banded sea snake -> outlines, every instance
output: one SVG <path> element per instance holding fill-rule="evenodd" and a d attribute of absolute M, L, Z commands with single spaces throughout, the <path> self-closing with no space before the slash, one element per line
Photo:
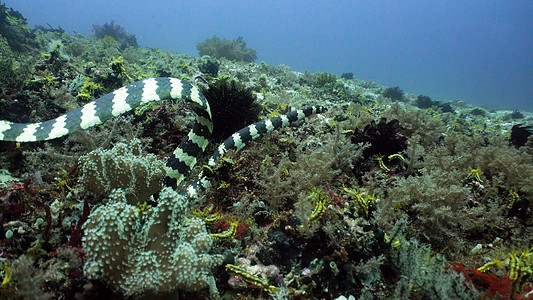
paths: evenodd
<path fill-rule="evenodd" d="M 190 131 L 166 162 L 166 177 L 164 181 L 165 185 L 175 187 L 185 179 L 197 162 L 198 157 L 206 150 L 213 128 L 209 104 L 198 88 L 186 81 L 174 78 L 152 78 L 135 82 L 116 90 L 66 114 L 53 119 L 38 123 L 14 123 L 0 119 L 0 141 L 29 142 L 49 140 L 61 137 L 79 130 L 84 130 L 101 124 L 107 120 L 130 111 L 143 104 L 147 103 L 173 99 L 186 101 L 195 114 L 195 121 Z M 321 113 L 327 110 L 322 106 L 313 106 L 298 110 L 292 111 L 284 115 L 261 121 L 243 128 L 233 134 L 217 147 L 208 162 L 207 166 L 213 168 L 226 151 L 233 149 L 241 149 L 251 141 L 313 114 Z M 199 191 L 208 187 L 209 183 L 202 174 L 182 193 L 190 197 L 196 196 Z"/>

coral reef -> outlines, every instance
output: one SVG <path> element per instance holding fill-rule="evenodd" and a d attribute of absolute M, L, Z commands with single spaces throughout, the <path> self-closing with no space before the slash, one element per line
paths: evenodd
<path fill-rule="evenodd" d="M 327 72 L 295 72 L 287 66 L 253 62 L 257 54 L 240 39 L 232 41 L 214 37 L 198 44 L 202 58 L 135 46 L 128 32 L 113 22 L 98 27 L 94 35 L 70 34 L 66 30 L 40 27 L 30 31 L 21 15 L 2 5 L 3 26 L 0 47 L 0 119 L 16 122 L 37 122 L 57 117 L 133 81 L 166 75 L 200 83 L 202 73 L 214 120 L 217 141 L 254 121 L 279 116 L 294 108 L 320 104 L 328 107 L 328 112 L 250 143 L 245 150 L 227 151 L 216 168 L 198 166 L 190 174 L 206 173 L 212 183 L 205 196 L 191 201 L 166 188 L 160 195 L 164 161 L 187 135 L 194 115 L 178 101 L 142 105 L 130 113 L 94 128 L 48 142 L 22 143 L 0 142 L 0 299 L 118 299 L 156 296 L 189 299 L 425 299 L 531 299 L 533 287 L 531 269 L 533 238 L 533 112 L 488 109 L 457 101 L 434 100 L 424 95 L 357 79 L 356 74 L 346 73 L 339 77 Z M 217 145 L 212 143 L 205 152 L 213 151 Z"/>

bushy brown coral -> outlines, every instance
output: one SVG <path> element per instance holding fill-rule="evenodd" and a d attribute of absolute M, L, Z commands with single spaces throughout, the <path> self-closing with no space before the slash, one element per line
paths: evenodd
<path fill-rule="evenodd" d="M 254 62 L 257 58 L 257 54 L 256 50 L 247 47 L 246 43 L 243 38 L 244 37 L 239 37 L 233 40 L 221 39 L 215 35 L 213 37 L 207 39 L 203 42 L 198 43 L 196 46 L 200 56 L 208 55 L 217 58 L 225 58 L 231 60 L 249 62 Z"/>
<path fill-rule="evenodd" d="M 110 37 L 115 40 L 124 48 L 131 46 L 132 47 L 138 47 L 137 41 L 135 35 L 128 33 L 125 28 L 117 24 L 113 20 L 109 23 L 106 23 L 102 25 L 93 24 L 93 30 L 97 38 L 102 39 L 106 37 Z"/>

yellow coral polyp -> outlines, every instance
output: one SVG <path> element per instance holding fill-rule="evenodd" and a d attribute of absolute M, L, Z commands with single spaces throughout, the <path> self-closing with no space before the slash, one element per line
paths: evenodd
<path fill-rule="evenodd" d="M 230 184 L 230 183 L 223 181 L 222 181 L 220 185 L 217 188 L 218 190 L 225 189 L 229 188 Z"/>
<path fill-rule="evenodd" d="M 124 60 L 122 56 L 117 57 L 119 58 L 113 59 L 113 60 L 110 65 L 111 69 L 116 72 L 120 74 L 126 78 L 127 80 L 131 80 L 132 79 L 127 73 L 124 64 Z"/>
<path fill-rule="evenodd" d="M 511 209 L 514 205 L 515 203 L 520 201 L 520 197 L 516 189 L 512 189 L 508 191 L 511 198 L 507 206 L 507 209 Z"/>
<path fill-rule="evenodd" d="M 370 208 L 371 208 L 374 203 L 376 199 L 373 195 L 368 194 L 368 193 L 352 189 L 345 187 L 341 190 L 351 197 L 356 200 L 358 207 L 358 211 L 363 213 L 365 215 L 363 216 L 368 216 Z"/>
<path fill-rule="evenodd" d="M 508 264 L 507 267 L 510 281 L 513 281 L 513 286 L 515 287 L 516 291 L 520 291 L 524 284 L 533 280 L 533 248 L 523 250 L 519 253 L 515 251 L 511 252 L 507 257 Z M 488 263 L 477 269 L 477 270 L 481 272 L 485 272 L 495 267 L 502 267 L 503 263 L 499 260 L 495 260 Z"/>
<path fill-rule="evenodd" d="M 61 189 L 61 190 L 66 191 L 64 190 L 70 191 L 72 190 L 65 179 L 63 179 L 58 181 L 58 184 Z"/>
<path fill-rule="evenodd" d="M 56 177 L 54 178 L 56 181 L 58 186 L 63 192 L 67 191 L 68 192 L 72 190 L 72 189 L 68 184 L 70 180 L 69 173 L 67 170 L 63 169 L 61 169 L 56 173 Z"/>
<path fill-rule="evenodd" d="M 389 155 L 388 157 L 389 161 L 393 160 L 394 159 L 398 159 L 402 161 L 403 163 L 405 160 L 405 158 L 400 154 L 396 153 L 396 154 Z"/>
<path fill-rule="evenodd" d="M 493 268 L 494 267 L 501 267 L 501 261 L 499 260 L 496 260 L 489 262 L 484 265 L 476 270 L 478 270 L 480 272 L 485 272 Z"/>
<path fill-rule="evenodd" d="M 366 193 L 364 197 L 360 194 L 357 194 L 356 198 L 360 208 L 361 208 L 365 216 L 368 216 L 369 210 L 369 209 L 374 202 L 375 201 L 375 197 L 367 194 Z"/>
<path fill-rule="evenodd" d="M 392 248 L 399 248 L 401 246 L 401 242 L 400 240 L 396 240 L 392 242 L 391 245 Z"/>
<path fill-rule="evenodd" d="M 211 205 L 209 206 L 208 206 L 202 210 L 197 209 L 193 207 L 191 210 L 192 210 L 193 216 L 202 219 L 204 222 L 209 223 L 213 223 L 217 221 L 221 218 L 221 214 L 217 212 L 213 213 L 213 206 Z"/>
<path fill-rule="evenodd" d="M 95 91 L 100 90 L 103 88 L 101 84 L 95 83 L 88 80 L 86 80 L 82 88 L 76 97 L 81 100 L 85 101 L 89 101 L 93 95 Z"/>
<path fill-rule="evenodd" d="M 523 285 L 533 279 L 533 248 L 528 250 L 523 250 L 519 255 L 514 252 L 509 255 L 509 279 L 513 281 L 517 291 L 520 291 Z"/>
<path fill-rule="evenodd" d="M 46 83 L 51 84 L 55 83 L 54 82 L 54 77 L 51 75 L 46 75 L 44 78 L 46 82 Z"/>

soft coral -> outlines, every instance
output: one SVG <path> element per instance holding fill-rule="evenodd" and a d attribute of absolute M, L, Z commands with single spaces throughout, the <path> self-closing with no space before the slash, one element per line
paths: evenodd
<path fill-rule="evenodd" d="M 533 299 L 514 292 L 513 287 L 513 283 L 507 272 L 501 277 L 494 274 L 483 273 L 474 268 L 469 271 L 461 264 L 455 264 L 450 267 L 458 273 L 462 273 L 464 275 L 467 282 L 471 282 L 477 289 L 486 291 L 486 295 L 488 298 L 520 300 Z"/>

